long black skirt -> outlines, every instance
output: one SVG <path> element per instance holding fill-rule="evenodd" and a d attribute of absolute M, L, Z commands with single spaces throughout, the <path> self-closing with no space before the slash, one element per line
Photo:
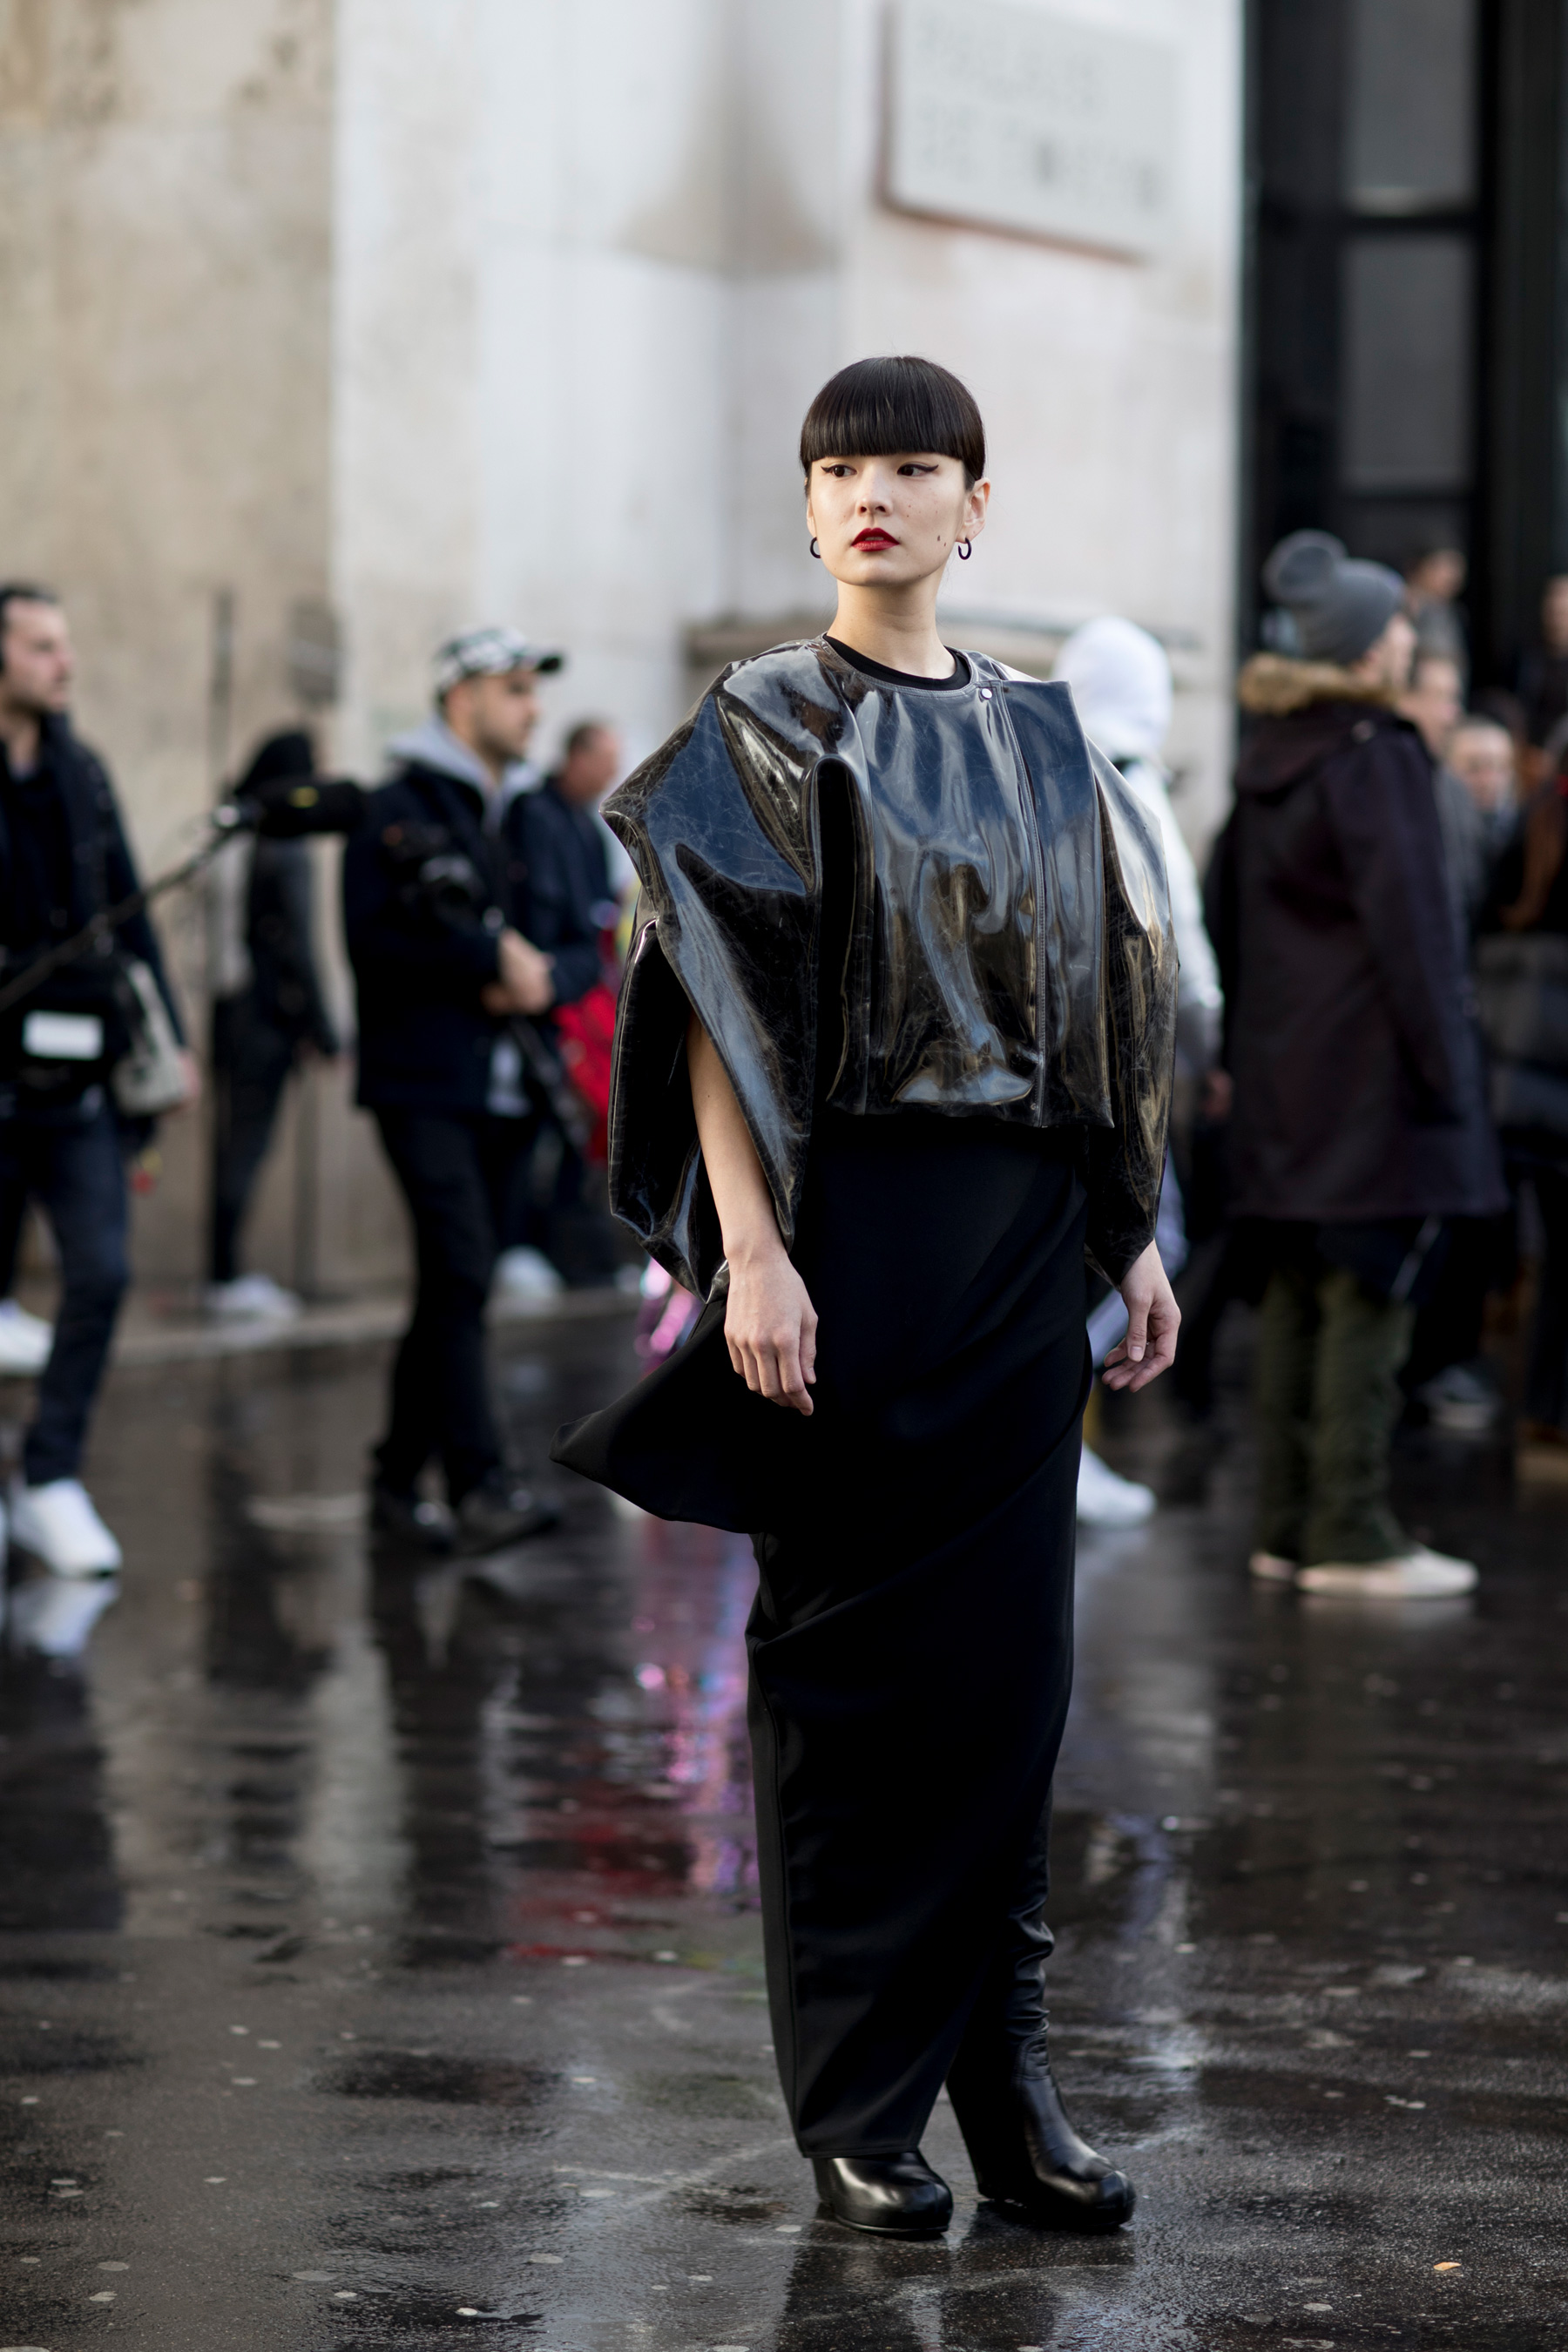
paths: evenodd
<path fill-rule="evenodd" d="M 812 2155 L 889 2153 L 916 2146 L 965 2032 L 1048 1947 L 1040 1916 L 1049 1789 L 1069 1696 L 1076 1481 L 1088 1367 L 1084 1326 L 1084 1194 L 1071 1143 L 1047 1133 L 912 1112 L 879 1119 L 824 1115 L 814 1140 L 795 1257 L 821 1318 L 815 1411 L 809 1422 L 751 1397 L 728 1365 L 719 1311 L 704 1318 L 686 1361 L 558 1444 L 559 1458 L 681 1516 L 711 1516 L 723 1525 L 748 1509 L 761 1575 L 747 1639 L 767 1979 L 781 2077 L 800 2147 Z"/>

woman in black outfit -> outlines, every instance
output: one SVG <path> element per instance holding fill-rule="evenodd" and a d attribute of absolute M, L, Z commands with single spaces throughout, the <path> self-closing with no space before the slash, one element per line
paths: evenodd
<path fill-rule="evenodd" d="M 688 1342 L 626 1400 L 558 1439 L 558 1457 L 661 1513 L 752 1531 L 762 1575 L 748 1634 L 764 1932 L 775 2047 L 796 2136 L 831 2212 L 858 2228 L 914 2236 L 946 2227 L 952 2199 L 919 2154 L 921 2134 L 945 2080 L 984 2193 L 1049 2221 L 1113 2228 L 1131 2212 L 1131 2186 L 1071 2131 L 1047 2067 L 1042 1989 L 1049 1790 L 1068 1696 L 1076 1475 L 1089 1372 L 1083 1332 L 1085 1247 L 1128 1299 L 1131 1328 L 1106 1372 L 1110 1386 L 1142 1388 L 1171 1361 L 1178 1317 L 1152 1242 L 1164 1145 L 1175 979 L 1161 851 L 1142 809 L 1079 729 L 1068 691 L 942 646 L 933 614 L 943 567 L 984 526 L 984 426 L 965 388 L 929 362 L 860 362 L 824 387 L 803 426 L 808 529 L 840 592 L 829 633 L 734 666 L 606 809 L 643 881 L 644 913 L 622 1001 L 610 1141 L 614 1205 L 658 1260 L 709 1303 Z"/>

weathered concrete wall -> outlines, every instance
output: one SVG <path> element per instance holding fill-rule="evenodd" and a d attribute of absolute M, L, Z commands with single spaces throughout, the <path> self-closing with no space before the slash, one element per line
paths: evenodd
<path fill-rule="evenodd" d="M 1174 744 L 1183 821 L 1201 843 L 1222 807 L 1228 741 L 1240 119 L 1240 0 L 1049 0 L 1055 12 L 1162 37 L 1179 56 L 1178 202 L 1170 247 L 1146 262 L 892 213 L 881 200 L 882 0 L 0 0 L 0 571 L 43 572 L 69 595 L 82 647 L 81 723 L 114 763 L 143 855 L 166 854 L 214 782 L 214 599 L 232 590 L 237 631 L 228 750 L 293 714 L 287 642 L 295 603 L 325 599 L 342 619 L 347 663 L 332 741 L 343 767 L 374 777 L 388 736 L 426 709 L 430 647 L 456 625 L 501 616 L 570 649 L 571 669 L 550 688 L 546 749 L 575 716 L 608 713 L 640 755 L 679 718 L 703 663 L 825 611 L 829 585 L 807 554 L 795 448 L 803 407 L 834 367 L 869 350 L 923 350 L 971 381 L 989 421 L 994 524 L 947 592 L 952 635 L 1044 667 L 1061 627 L 1099 610 L 1123 611 L 1172 640 L 1180 685 Z M 346 1109 L 342 1072 L 319 1084 L 320 1271 L 340 1282 L 398 1267 L 404 1235 L 366 1123 Z M 168 1279 L 197 1271 L 199 1121 L 168 1125 L 169 1176 L 141 1222 L 142 1270 Z M 256 1239 L 261 1264 L 291 1272 L 294 1174 L 287 1145 L 267 1174 Z M 176 924 L 186 982 L 200 982 L 201 925 Z"/>
<path fill-rule="evenodd" d="M 1068 625 L 1104 612 L 1122 613 L 1167 638 L 1180 689 L 1170 747 L 1179 816 L 1196 845 L 1207 845 L 1227 802 L 1231 738 L 1242 131 L 1242 11 L 1234 0 L 1051 0 L 1052 13 L 1161 39 L 1177 57 L 1174 233 L 1159 258 L 1141 261 L 909 218 L 877 203 L 878 119 L 869 100 L 858 109 L 844 154 L 846 218 L 851 223 L 842 295 L 847 349 L 920 349 L 956 368 L 973 386 L 987 421 L 994 488 L 992 520 L 968 567 L 951 566 L 945 596 L 961 643 L 965 611 Z M 879 13 L 873 0 L 853 0 L 851 81 L 868 93 L 875 81 Z"/>
<path fill-rule="evenodd" d="M 728 90 L 723 0 L 598 0 L 567 8 L 544 0 L 342 0 L 339 20 L 336 593 L 348 625 L 350 665 L 343 740 L 352 759 L 368 766 L 390 732 L 426 707 L 429 648 L 450 628 L 500 613 L 572 649 L 572 670 L 549 691 L 553 721 L 602 709 L 622 717 L 637 749 L 658 738 L 679 709 L 679 625 L 721 599 L 730 472 L 725 359 L 724 181 L 702 139 Z"/>
<path fill-rule="evenodd" d="M 328 577 L 331 5 L 321 0 L 11 0 L 0 108 L 5 334 L 0 343 L 6 431 L 0 443 L 5 567 L 42 572 L 68 594 L 82 655 L 79 720 L 116 765 L 143 850 L 159 849 L 207 797 L 214 596 L 226 587 L 237 596 L 236 741 L 289 711 L 286 629 L 291 600 L 325 592 Z"/>
<path fill-rule="evenodd" d="M 428 645 L 448 625 L 497 612 L 572 648 L 573 669 L 550 693 L 555 722 L 602 706 L 623 719 L 635 752 L 666 730 L 700 675 L 676 659 L 681 627 L 725 617 L 768 631 L 823 608 L 826 583 L 807 553 L 795 448 L 803 407 L 831 369 L 865 351 L 913 348 L 948 362 L 973 383 L 989 420 L 996 489 L 993 530 L 949 590 L 955 635 L 995 639 L 998 616 L 1044 661 L 1060 623 L 1119 609 L 1172 640 L 1181 689 L 1173 749 L 1184 821 L 1201 840 L 1222 806 L 1228 742 L 1242 15 L 1236 0 L 1051 0 L 1054 11 L 1161 37 L 1180 56 L 1177 222 L 1168 251 L 1145 262 L 898 215 L 879 200 L 884 93 L 881 0 L 587 0 L 568 9 L 536 0 L 344 0 L 339 16 L 337 589 L 353 647 L 345 740 L 361 762 L 421 707 Z"/>
<path fill-rule="evenodd" d="M 67 596 L 80 655 L 78 724 L 110 761 L 142 860 L 156 865 L 183 845 L 218 774 L 263 731 L 297 715 L 288 664 L 291 609 L 325 595 L 330 581 L 332 5 L 324 0 L 9 0 L 0 14 L 0 572 L 47 579 Z M 199 1267 L 204 1121 L 191 1116 L 164 1124 L 163 1184 L 138 1210 L 138 1268 L 153 1282 L 190 1278 Z M 205 940 L 199 908 L 188 900 L 162 918 L 189 1005 L 200 1018 Z M 284 1202 L 273 1198 L 258 1223 L 258 1254 L 284 1273 L 290 1252 Z M 215 617 L 221 593 L 234 598 L 233 688 L 215 679 Z"/>

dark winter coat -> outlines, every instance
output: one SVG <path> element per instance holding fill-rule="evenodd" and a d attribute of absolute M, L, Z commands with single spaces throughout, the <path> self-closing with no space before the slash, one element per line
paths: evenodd
<path fill-rule="evenodd" d="M 569 803 L 548 780 L 539 791 L 515 794 L 504 813 L 501 827 L 520 929 L 533 945 L 552 957 L 557 1004 L 574 1004 L 602 978 L 600 934 L 607 919 L 614 921 L 605 842 L 592 809 Z"/>
<path fill-rule="evenodd" d="M 1341 1223 L 1440 1215 L 1487 1216 L 1506 1205 L 1496 1146 L 1484 1106 L 1479 1044 L 1452 918 L 1431 761 L 1415 730 L 1339 668 L 1260 655 L 1242 673 L 1241 702 L 1258 719 L 1237 772 L 1237 806 L 1218 851 L 1219 946 L 1227 1011 L 1227 1060 L 1236 1086 L 1232 1153 L 1240 1217 Z"/>
<path fill-rule="evenodd" d="M 480 992 L 498 976 L 500 933 L 514 919 L 509 881 L 494 838 L 486 831 L 479 789 L 456 777 L 410 764 L 367 798 L 363 822 L 347 844 L 342 874 L 345 938 L 357 982 L 361 1105 L 473 1114 L 487 1108 L 493 1049 L 505 1025 L 484 1010 Z M 402 827 L 442 835 L 445 849 L 467 861 L 479 883 L 483 905 L 467 908 L 450 893 L 437 897 L 419 887 L 411 867 L 398 863 L 392 847 Z"/>
<path fill-rule="evenodd" d="M 65 717 L 46 718 L 38 765 L 29 777 L 13 780 L 0 748 L 0 978 L 8 981 L 29 962 L 84 928 L 98 912 L 135 894 L 140 882 L 107 771 L 95 753 L 77 738 Z M 26 1013 L 31 1008 L 98 1013 L 123 1051 L 122 1021 L 107 953 L 89 947 L 0 1019 L 0 1061 L 9 1076 Z M 177 1038 L 184 1035 L 153 924 L 143 910 L 117 925 L 113 946 L 147 965 L 163 999 Z"/>

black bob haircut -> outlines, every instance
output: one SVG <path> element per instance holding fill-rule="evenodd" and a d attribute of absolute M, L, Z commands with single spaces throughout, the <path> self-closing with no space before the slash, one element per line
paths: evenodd
<path fill-rule="evenodd" d="M 985 456 L 984 426 L 973 395 L 957 377 L 939 364 L 914 355 L 863 359 L 842 369 L 823 386 L 809 406 L 801 431 L 800 459 L 808 480 L 813 464 L 826 458 L 928 452 L 951 457 L 963 464 L 969 487 L 984 475 Z"/>

